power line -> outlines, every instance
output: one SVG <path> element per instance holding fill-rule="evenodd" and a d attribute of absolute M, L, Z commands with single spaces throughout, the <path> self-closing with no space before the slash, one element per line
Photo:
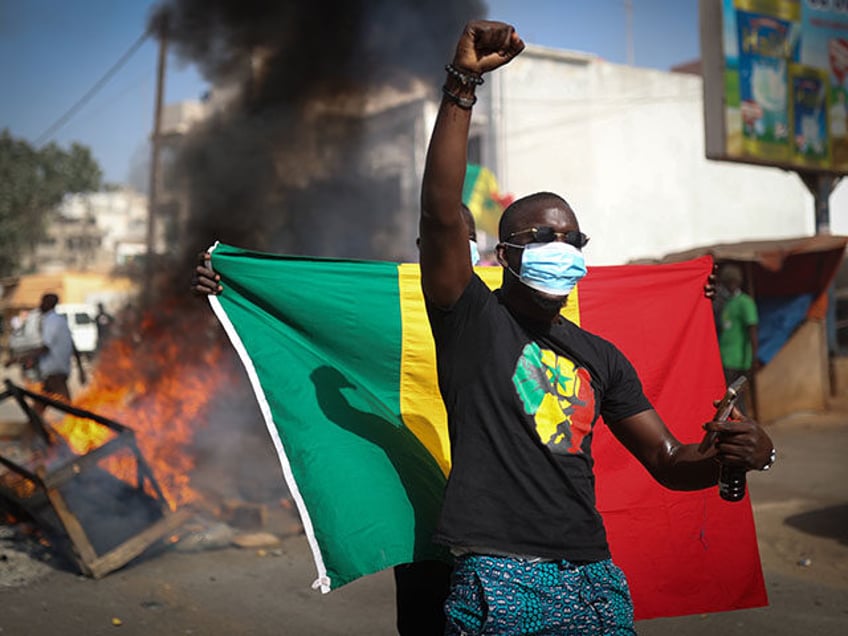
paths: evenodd
<path fill-rule="evenodd" d="M 36 146 L 39 146 L 48 139 L 63 126 L 91 99 L 132 56 L 144 43 L 150 33 L 146 30 L 138 39 L 98 81 L 73 105 L 60 117 L 43 133 L 34 142 Z"/>
<path fill-rule="evenodd" d="M 113 108 L 115 104 L 124 99 L 133 91 L 137 91 L 141 88 L 149 88 L 150 80 L 155 74 L 155 69 L 148 69 L 136 75 L 123 85 L 116 87 L 115 92 L 111 93 L 107 100 L 100 102 L 80 117 L 79 123 L 89 122 L 94 118 L 102 114 L 108 109 Z"/>

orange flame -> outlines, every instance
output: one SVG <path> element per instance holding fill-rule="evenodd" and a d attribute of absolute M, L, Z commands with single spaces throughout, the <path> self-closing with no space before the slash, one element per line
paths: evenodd
<path fill-rule="evenodd" d="M 84 391 L 73 399 L 74 405 L 119 423 L 133 430 L 141 455 L 150 467 L 171 509 L 196 501 L 201 497 L 190 483 L 194 461 L 190 447 L 195 435 L 205 424 L 211 398 L 230 383 L 233 367 L 227 363 L 226 349 L 218 331 L 204 329 L 208 315 L 199 319 L 196 313 L 176 306 L 159 308 L 106 345 L 98 354 L 90 381 Z M 90 420 L 67 416 L 56 428 L 74 452 L 81 455 L 101 446 L 117 435 L 112 429 Z M 137 466 L 133 456 L 128 453 L 111 455 L 101 465 L 116 477 L 131 483 L 137 478 Z"/>

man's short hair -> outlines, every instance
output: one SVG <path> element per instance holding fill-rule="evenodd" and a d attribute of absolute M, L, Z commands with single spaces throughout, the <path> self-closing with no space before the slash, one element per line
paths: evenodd
<path fill-rule="evenodd" d="M 41 307 L 48 310 L 53 308 L 59 303 L 59 298 L 57 294 L 53 293 L 46 293 L 42 296 L 41 303 Z"/>
<path fill-rule="evenodd" d="M 513 230 L 513 218 L 534 204 L 541 203 L 551 203 L 563 207 L 576 218 L 572 208 L 564 198 L 552 192 L 538 192 L 523 197 L 516 200 L 505 209 L 500 218 L 498 232 L 500 241 L 504 241 Z"/>

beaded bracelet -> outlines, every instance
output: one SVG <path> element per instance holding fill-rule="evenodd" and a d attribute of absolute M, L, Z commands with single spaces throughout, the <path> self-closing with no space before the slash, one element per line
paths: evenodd
<path fill-rule="evenodd" d="M 477 101 L 477 96 L 475 95 L 470 98 L 464 98 L 450 91 L 447 86 L 443 86 L 442 89 L 443 94 L 460 107 L 470 111 Z"/>
<path fill-rule="evenodd" d="M 453 77 L 459 80 L 463 86 L 475 85 L 476 86 L 484 83 L 484 79 L 480 74 L 472 72 L 464 72 L 458 69 L 451 64 L 447 64 L 444 69 Z"/>

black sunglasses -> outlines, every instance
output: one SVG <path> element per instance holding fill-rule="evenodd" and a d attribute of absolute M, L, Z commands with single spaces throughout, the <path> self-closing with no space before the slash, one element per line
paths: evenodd
<path fill-rule="evenodd" d="M 555 241 L 564 242 L 573 246 L 578 249 L 582 249 L 589 241 L 589 237 L 583 233 L 577 230 L 571 230 L 567 232 L 556 232 L 551 226 L 544 226 L 537 228 L 531 228 L 512 233 L 506 237 L 504 244 L 510 245 L 509 240 L 514 237 L 529 234 L 532 239 L 528 242 L 537 243 L 547 243 Z"/>

